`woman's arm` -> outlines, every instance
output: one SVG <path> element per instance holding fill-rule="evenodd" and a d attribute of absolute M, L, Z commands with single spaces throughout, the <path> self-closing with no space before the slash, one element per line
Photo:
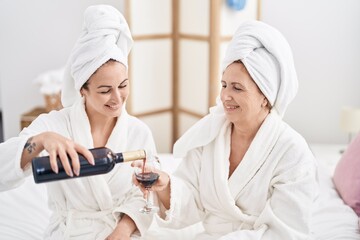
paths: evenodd
<path fill-rule="evenodd" d="M 232 232 L 220 238 L 220 240 L 239 239 L 257 240 L 262 239 L 290 239 L 305 240 L 309 239 L 310 231 L 310 219 L 317 191 L 316 169 L 313 158 L 310 153 L 303 150 L 304 154 L 303 158 L 308 158 L 304 161 L 299 160 L 291 161 L 295 159 L 301 159 L 292 151 L 284 160 L 278 163 L 277 167 L 274 171 L 271 183 L 271 194 L 264 207 L 255 222 L 252 230 L 240 230 Z"/>
<path fill-rule="evenodd" d="M 174 174 L 170 176 L 166 173 L 162 171 L 157 171 L 160 175 L 159 179 L 151 188 L 151 190 L 157 193 L 158 198 L 163 205 L 159 207 L 162 211 L 160 215 L 162 219 L 155 218 L 160 226 L 170 228 L 182 228 L 188 226 L 201 220 L 203 213 L 203 208 L 200 199 L 198 180 L 200 173 L 200 166 L 202 149 L 198 148 L 191 151 L 186 158 L 184 158 L 177 169 Z M 141 189 L 144 194 L 148 193 L 136 180 L 133 176 L 133 182 Z"/>
<path fill-rule="evenodd" d="M 121 218 L 113 232 L 105 239 L 108 240 L 128 240 L 132 239 L 130 238 L 131 234 L 137 229 L 135 222 L 127 215 L 125 213 L 122 218 Z"/>
<path fill-rule="evenodd" d="M 57 161 L 58 156 L 64 167 L 66 172 L 70 176 L 79 172 L 79 168 L 78 153 L 84 155 L 90 163 L 93 163 L 93 156 L 89 150 L 73 142 L 70 138 L 70 134 L 68 130 L 67 122 L 68 116 L 66 111 L 54 111 L 48 114 L 42 114 L 32 122 L 30 126 L 22 130 L 18 137 L 11 138 L 0 144 L 0 165 L 2 166 L 0 170 L 0 190 L 6 190 L 18 186 L 23 182 L 25 176 L 30 175 L 29 164 L 33 158 L 38 156 L 45 149 L 49 155 L 51 166 L 54 172 L 58 172 Z M 74 168 L 70 168 L 69 159 Z"/>
<path fill-rule="evenodd" d="M 25 169 L 33 158 L 39 155 L 39 153 L 45 148 L 41 145 L 41 141 L 40 142 L 39 138 L 41 139 L 41 134 L 40 134 L 33 137 L 30 137 L 25 144 L 24 147 L 21 158 L 21 160 L 20 164 L 22 169 Z"/>
<path fill-rule="evenodd" d="M 69 176 L 73 176 L 73 172 L 75 175 L 79 175 L 80 169 L 78 154 L 79 153 L 83 155 L 88 159 L 90 163 L 94 164 L 94 160 L 92 155 L 90 151 L 84 147 L 74 142 L 74 141 L 54 132 L 44 132 L 29 138 L 24 146 L 21 158 L 21 168 L 25 169 L 34 157 L 38 156 L 41 151 L 46 150 L 49 154 L 51 167 L 54 172 L 58 173 L 57 159 L 58 155 L 66 172 Z M 71 160 L 72 167 L 71 168 L 69 160 Z"/>

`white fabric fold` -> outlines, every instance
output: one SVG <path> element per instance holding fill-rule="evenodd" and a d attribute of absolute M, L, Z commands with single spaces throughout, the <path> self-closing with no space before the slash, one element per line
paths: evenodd
<path fill-rule="evenodd" d="M 85 219 L 94 218 L 94 223 L 97 222 L 96 226 L 103 228 L 100 233 L 98 231 L 96 239 L 102 239 L 106 237 L 116 225 L 120 213 L 124 213 L 132 217 L 140 231 L 144 233 L 151 223 L 151 216 L 147 216 L 139 217 L 138 209 L 142 207 L 144 203 L 141 191 L 131 184 L 132 174 L 133 171 L 129 164 L 123 163 L 116 165 L 112 171 L 104 175 L 100 175 L 65 181 L 56 182 L 49 185 L 50 196 L 51 200 L 55 202 L 55 209 L 61 210 L 57 215 L 62 218 L 55 222 L 69 226 L 64 229 L 64 234 L 70 237 L 75 233 L 89 230 Z M 105 146 L 116 152 L 135 150 L 143 148 L 155 151 L 153 143 L 149 141 L 147 134 L 148 132 L 140 126 L 137 126 L 141 131 L 134 133 L 134 122 L 136 126 L 137 121 L 127 114 L 124 108 L 121 115 L 118 119 L 112 132 Z M 94 148 L 93 144 L 90 124 L 86 113 L 83 99 L 78 99 L 69 110 L 69 125 L 72 139 L 76 142 L 81 144 L 87 148 Z M 66 196 L 67 202 L 65 206 L 61 198 L 54 197 L 58 194 L 58 188 L 63 189 Z M 128 142 L 128 136 L 134 134 L 140 140 L 135 141 L 134 136 Z M 66 218 L 62 217 L 65 212 L 70 212 Z M 128 129 L 132 129 L 130 134 Z M 74 224 L 69 225 L 70 222 Z"/>
<path fill-rule="evenodd" d="M 315 160 L 304 139 L 284 122 L 275 111 L 269 114 L 260 128 L 241 162 L 229 178 L 229 168 L 231 125 L 229 122 L 224 122 L 216 138 L 205 146 L 190 150 L 171 178 L 171 205 L 164 220 L 156 218 L 159 226 L 180 228 L 201 220 L 205 230 L 195 239 L 249 239 L 253 240 L 266 239 L 309 239 L 309 219 L 311 212 L 312 202 L 316 193 Z"/>
<path fill-rule="evenodd" d="M 121 63 L 127 68 L 128 64 L 127 58 L 132 46 L 133 42 L 130 30 L 126 21 L 122 14 L 118 10 L 111 6 L 105 5 L 95 5 L 87 8 L 84 14 L 84 24 L 82 32 L 72 51 L 67 63 L 64 76 L 64 82 L 62 90 L 62 104 L 64 107 L 71 106 L 81 96 L 79 91 L 82 86 L 98 68 L 111 59 L 115 60 Z"/>
<path fill-rule="evenodd" d="M 197 122 L 176 141 L 173 149 L 173 153 L 176 158 L 181 158 L 185 157 L 190 150 L 198 147 L 203 146 L 211 142 L 218 134 L 221 128 L 226 121 L 224 110 L 221 101 L 219 97 L 216 100 L 217 105 L 211 108 L 210 109 L 210 113 L 203 118 Z"/>
<path fill-rule="evenodd" d="M 199 182 L 209 182 L 200 186 L 200 191 L 205 192 L 213 197 L 211 200 L 203 199 L 204 207 L 210 212 L 218 218 L 220 216 L 228 222 L 253 223 L 257 217 L 244 213 L 236 204 L 236 201 L 239 197 L 239 195 L 256 174 L 265 162 L 268 161 L 269 154 L 275 145 L 282 130 L 281 128 L 282 122 L 274 111 L 265 120 L 255 137 L 244 157 L 241 163 L 241 167 L 237 167 L 229 179 L 229 164 L 230 150 L 231 124 L 225 123 L 222 127 L 220 132 L 213 142 L 205 148 L 202 155 L 203 159 L 207 159 L 207 163 L 202 164 L 201 168 L 203 172 L 209 172 L 214 176 L 210 178 L 206 175 L 201 175 Z M 211 223 L 211 217 L 204 220 L 205 229 L 207 222 Z"/>

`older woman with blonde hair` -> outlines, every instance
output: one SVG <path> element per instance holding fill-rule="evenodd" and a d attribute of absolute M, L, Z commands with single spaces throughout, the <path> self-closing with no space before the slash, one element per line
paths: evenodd
<path fill-rule="evenodd" d="M 174 145 L 174 156 L 183 158 L 176 172 L 172 175 L 159 171 L 160 175 L 159 181 L 151 189 L 156 191 L 162 205 L 162 218 L 156 217 L 159 226 L 171 228 L 181 228 L 200 221 L 205 229 L 197 235 L 195 239 L 245 239 L 249 240 L 270 239 L 310 239 L 310 221 L 312 206 L 317 193 L 316 166 L 315 159 L 303 137 L 282 120 L 289 104 L 296 95 L 298 84 L 291 50 L 286 40 L 278 30 L 262 22 L 256 21 L 248 21 L 239 26 L 228 47 L 223 64 L 223 74 L 221 80 L 222 89 L 216 106 L 210 109 L 210 113 L 194 125 Z"/>

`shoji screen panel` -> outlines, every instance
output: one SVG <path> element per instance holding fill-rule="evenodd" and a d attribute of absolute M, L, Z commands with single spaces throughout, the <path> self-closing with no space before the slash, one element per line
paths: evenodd
<path fill-rule="evenodd" d="M 209 107 L 213 106 L 221 88 L 221 62 L 224 56 L 227 45 L 240 22 L 249 19 L 258 19 L 260 6 L 260 0 L 248 0 L 244 9 L 240 11 L 233 10 L 228 7 L 225 0 L 125 0 L 126 15 L 136 44 L 130 56 L 130 76 L 132 87 L 131 97 L 127 103 L 131 113 L 140 118 L 148 124 L 153 132 L 157 146 L 159 152 L 171 152 L 173 143 L 190 127 L 208 112 Z"/>
<path fill-rule="evenodd" d="M 207 114 L 209 106 L 210 72 L 210 41 L 211 27 L 210 14 L 211 2 L 208 0 L 178 0 L 179 12 L 178 27 L 179 31 L 178 38 L 179 60 L 178 64 L 179 69 L 178 78 L 178 126 L 177 137 L 181 136 L 185 131 L 203 116 Z"/>
<path fill-rule="evenodd" d="M 130 25 L 131 31 L 134 36 L 153 36 L 165 34 L 172 34 L 172 0 L 126 0 L 126 14 L 128 17 L 126 18 L 130 20 Z"/>
<path fill-rule="evenodd" d="M 179 43 L 180 50 L 179 51 L 180 58 L 179 65 L 179 102 L 180 110 L 184 112 L 192 112 L 200 116 L 204 115 L 208 112 L 209 78 L 209 42 L 183 39 Z"/>
<path fill-rule="evenodd" d="M 208 108 L 216 104 L 216 98 L 219 94 L 221 89 L 220 81 L 222 73 L 222 63 L 228 43 L 240 23 L 246 20 L 253 19 L 258 19 L 260 14 L 260 0 L 250 0 L 246 2 L 245 6 L 242 10 L 238 11 L 229 8 L 224 0 L 178 0 L 179 8 L 179 56 L 179 89 L 178 93 L 179 105 L 179 136 L 185 132 L 196 120 L 208 113 Z"/>
<path fill-rule="evenodd" d="M 133 114 L 138 115 L 145 113 L 161 110 L 168 110 L 172 108 L 172 90 L 171 92 L 172 84 L 172 60 L 171 62 L 172 54 L 171 52 L 172 48 L 172 42 L 168 39 L 160 39 L 156 40 L 148 40 L 136 41 L 132 50 L 131 61 L 131 86 L 133 91 L 131 92 L 132 100 L 131 110 Z"/>
<path fill-rule="evenodd" d="M 179 134 L 180 136 L 184 134 L 188 129 L 198 121 L 199 121 L 199 116 L 194 116 L 189 114 L 181 113 L 179 115 L 179 123 L 180 121 L 179 130 Z"/>
<path fill-rule="evenodd" d="M 141 117 L 142 122 L 143 121 L 149 126 L 153 129 L 153 136 L 156 142 L 158 152 L 165 153 L 170 153 L 172 148 L 173 143 L 172 142 L 172 114 L 169 110 L 167 112 L 156 114 Z"/>
<path fill-rule="evenodd" d="M 153 133 L 157 148 L 159 152 L 171 152 L 173 138 L 172 134 L 173 128 L 173 94 L 172 90 L 173 86 L 173 46 L 172 23 L 172 5 L 170 0 L 127 0 L 125 3 L 126 15 L 134 40 L 134 46 L 130 56 L 129 75 L 131 86 L 131 94 L 129 98 L 128 105 L 129 112 L 133 115 L 138 117 L 142 120 L 149 126 Z"/>
<path fill-rule="evenodd" d="M 198 35 L 208 37 L 210 29 L 210 0 L 177 0 L 179 5 L 179 30 L 180 34 Z"/>

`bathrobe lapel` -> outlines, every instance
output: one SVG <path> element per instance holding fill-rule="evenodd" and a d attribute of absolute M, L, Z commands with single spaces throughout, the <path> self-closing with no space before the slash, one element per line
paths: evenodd
<path fill-rule="evenodd" d="M 267 159 L 267 157 L 270 153 L 280 134 L 280 130 L 281 120 L 274 114 L 270 114 L 266 119 L 258 132 L 239 166 L 235 170 L 229 180 L 228 178 L 229 172 L 229 163 L 231 136 L 231 125 L 228 121 L 223 125 L 218 136 L 208 147 L 204 148 L 203 158 L 208 160 L 202 162 L 202 182 L 207 183 L 199 188 L 203 191 L 214 196 L 210 201 L 204 200 L 204 204 L 207 208 L 211 208 L 214 213 L 219 211 L 218 216 L 227 216 L 239 220 L 239 216 L 242 221 L 250 220 L 252 217 L 242 212 L 235 202 L 240 193 L 251 180 Z M 210 177 L 213 173 L 214 179 Z M 212 174 L 207 173 L 212 172 Z"/>
<path fill-rule="evenodd" d="M 84 105 L 83 100 L 79 100 L 81 101 L 76 102 L 74 106 L 71 110 L 71 116 L 70 118 L 74 141 L 81 144 L 85 147 L 89 148 L 93 148 L 93 139 L 91 133 L 91 129 L 90 125 L 85 109 Z M 112 208 L 113 204 L 111 190 L 106 180 L 110 177 L 107 173 L 106 175 L 100 175 L 84 178 L 83 177 L 82 181 L 88 181 L 90 187 L 92 191 L 93 195 L 95 199 L 98 204 L 100 210 L 106 210 Z M 128 117 L 127 112 L 123 110 L 121 117 L 119 117 L 117 122 L 112 133 L 109 138 L 106 147 L 116 152 L 125 149 L 126 143 L 125 138 L 118 135 L 127 136 L 127 121 Z"/>
<path fill-rule="evenodd" d="M 280 135 L 280 131 L 281 121 L 277 114 L 270 113 L 258 131 L 250 146 L 241 162 L 235 170 L 229 179 L 229 188 L 232 196 L 235 200 L 244 188 L 251 180 L 261 167 L 268 159 L 268 157 L 272 150 Z"/>
<path fill-rule="evenodd" d="M 231 130 L 230 123 L 226 122 L 222 127 L 217 138 L 210 144 L 204 148 L 202 159 L 201 170 L 202 173 L 200 183 L 204 183 L 200 187 L 200 192 L 205 193 L 202 199 L 205 209 L 209 209 L 212 215 L 207 217 L 204 224 L 208 224 L 214 221 L 218 221 L 216 217 L 225 217 L 229 220 L 236 218 L 240 215 L 242 215 L 241 211 L 236 207 L 235 202 L 228 187 L 228 161 L 224 157 L 225 153 L 227 157 L 230 152 L 230 148 L 226 147 L 230 145 L 230 136 Z M 211 198 L 208 197 L 210 194 Z"/>

